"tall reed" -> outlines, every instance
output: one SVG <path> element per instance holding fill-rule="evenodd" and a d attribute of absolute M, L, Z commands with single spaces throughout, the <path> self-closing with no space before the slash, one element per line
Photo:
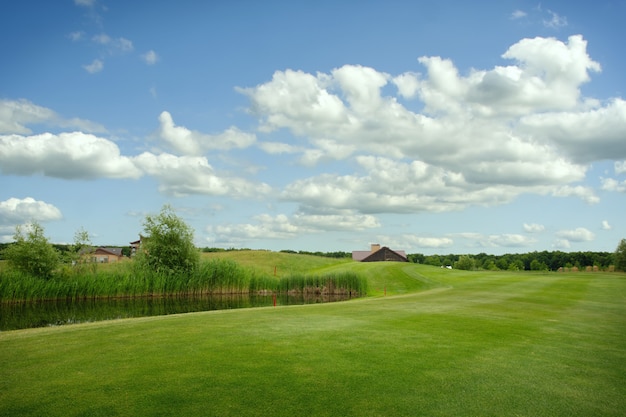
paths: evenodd
<path fill-rule="evenodd" d="M 125 262 L 117 265 L 97 266 L 74 268 L 68 267 L 60 269 L 52 278 L 44 280 L 10 268 L 0 268 L 0 302 L 13 302 L 60 299 L 70 299 L 74 300 L 103 298 L 176 295 L 234 294 L 276 292 L 281 293 L 352 294 L 363 295 L 367 293 L 367 280 L 351 272 L 320 275 L 309 275 L 297 274 L 279 278 L 260 273 L 252 269 L 245 268 L 236 262 L 227 259 L 202 260 L 192 272 L 162 273 L 144 268 L 133 262 Z"/>

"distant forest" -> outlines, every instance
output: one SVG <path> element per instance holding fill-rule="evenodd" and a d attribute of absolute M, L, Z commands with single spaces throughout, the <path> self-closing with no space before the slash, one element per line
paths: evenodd
<path fill-rule="evenodd" d="M 420 253 L 408 254 L 407 256 L 410 262 L 436 266 L 451 267 L 461 269 L 506 270 L 543 270 L 558 271 L 561 267 L 565 270 L 612 270 L 615 263 L 615 252 L 587 252 L 538 251 L 528 253 L 496 255 L 481 253 L 472 255 L 458 254 L 434 255 L 425 255 Z M 340 251 L 331 252 L 282 250 L 283 253 L 303 254 L 335 258 L 351 258 L 352 253 Z M 233 248 L 229 249 L 202 247 L 201 252 L 216 252 L 250 250 Z M 54 244 L 53 246 L 62 254 L 69 250 L 69 245 Z M 111 245 L 110 247 L 120 247 L 125 256 L 130 256 L 130 247 Z M 11 243 L 0 243 L 0 259 L 2 259 L 2 250 Z"/>
<path fill-rule="evenodd" d="M 588 269 L 595 270 L 610 270 L 615 263 L 615 252 L 576 252 L 546 251 L 536 252 L 517 254 L 492 255 L 485 253 L 481 253 L 474 255 L 449 254 L 445 255 L 426 255 L 419 253 L 406 255 L 410 262 L 437 266 L 449 266 L 461 269 L 506 270 L 545 270 L 558 271 L 561 267 L 565 270 L 572 270 L 577 269 L 582 271 Z M 348 252 L 313 252 L 284 250 L 281 252 L 306 254 L 336 258 L 351 258 L 352 254 Z"/>

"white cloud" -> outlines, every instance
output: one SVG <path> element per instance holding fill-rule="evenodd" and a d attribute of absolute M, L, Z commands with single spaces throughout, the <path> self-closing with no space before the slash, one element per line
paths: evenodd
<path fill-rule="evenodd" d="M 621 174 L 626 173 L 626 161 L 616 161 L 615 163 L 614 161 L 614 166 L 615 174 L 617 175 Z"/>
<path fill-rule="evenodd" d="M 63 128 L 78 129 L 94 133 L 102 133 L 107 131 L 103 126 L 91 121 L 77 118 L 67 119 L 59 115 L 51 109 L 34 104 L 27 100 L 4 100 L 0 99 L 0 134 L 8 133 L 27 134 L 33 133 L 28 126 L 41 124 L 59 128 Z"/>
<path fill-rule="evenodd" d="M 615 179 L 611 178 L 602 178 L 601 181 L 602 185 L 601 188 L 606 191 L 615 192 L 626 193 L 626 180 L 621 182 Z"/>
<path fill-rule="evenodd" d="M 569 240 L 565 239 L 556 239 L 553 244 L 552 246 L 556 249 L 567 249 L 571 248 L 571 244 Z"/>
<path fill-rule="evenodd" d="M 343 231 L 358 231 L 380 227 L 380 224 L 374 216 L 365 214 L 360 214 L 352 210 L 333 210 L 329 212 L 317 212 L 309 213 L 302 211 L 295 213 L 293 217 L 293 223 L 312 232 L 345 230 Z"/>
<path fill-rule="evenodd" d="M 498 234 L 486 235 L 479 233 L 460 233 L 456 236 L 469 240 L 474 243 L 471 245 L 485 248 L 500 247 L 527 247 L 537 242 L 536 239 L 526 236 L 518 234 Z"/>
<path fill-rule="evenodd" d="M 75 42 L 83 39 L 85 35 L 86 34 L 82 31 L 74 31 L 76 32 L 71 32 L 68 36 L 71 40 Z"/>
<path fill-rule="evenodd" d="M 571 112 L 558 112 L 534 115 L 525 117 L 520 120 L 520 128 L 530 135 L 543 137 L 557 146 L 577 161 L 585 163 L 606 159 L 626 158 L 626 149 L 623 132 L 626 131 L 626 101 L 618 98 L 613 100 L 605 107 Z"/>
<path fill-rule="evenodd" d="M 559 238 L 564 239 L 569 241 L 580 242 L 593 241 L 595 238 L 595 234 L 587 229 L 582 227 L 571 230 L 562 230 L 557 232 L 556 235 Z"/>
<path fill-rule="evenodd" d="M 548 10 L 549 15 L 550 14 L 551 18 L 548 20 L 544 20 L 543 22 L 544 26 L 555 29 L 566 27 L 568 24 L 567 18 L 563 16 L 561 16 L 554 12 L 550 10 Z"/>
<path fill-rule="evenodd" d="M 313 234 L 322 232 L 343 230 L 348 231 L 357 231 L 380 227 L 377 219 L 370 215 L 359 214 L 348 210 L 337 211 L 310 213 L 299 211 L 290 217 L 284 214 L 273 216 L 266 214 L 262 214 L 254 217 L 255 223 L 217 225 L 207 226 L 207 232 L 213 236 L 213 241 L 224 244 L 228 243 L 240 245 L 253 240 L 278 239 L 290 239 L 305 234 Z"/>
<path fill-rule="evenodd" d="M 523 223 L 523 228 L 526 233 L 539 233 L 544 231 L 545 230 L 545 226 L 540 224 L 532 223 L 531 224 Z"/>
<path fill-rule="evenodd" d="M 612 228 L 612 227 L 607 220 L 603 220 L 601 226 L 602 230 L 611 230 Z"/>
<path fill-rule="evenodd" d="M 118 146 L 109 140 L 80 132 L 62 133 L 58 135 L 47 133 L 29 136 L 13 135 L 0 135 L 0 169 L 4 174 L 31 175 L 39 174 L 47 176 L 68 179 L 117 178 L 138 178 L 141 174 L 129 158 L 121 155 Z"/>
<path fill-rule="evenodd" d="M 100 45 L 106 46 L 109 48 L 109 52 L 112 53 L 117 51 L 122 52 L 129 52 L 134 49 L 133 42 L 123 37 L 115 38 L 111 38 L 107 33 L 101 33 L 92 37 L 92 41 Z"/>
<path fill-rule="evenodd" d="M 153 65 L 157 63 L 159 61 L 159 57 L 155 51 L 151 50 L 140 56 L 148 66 L 149 65 Z"/>
<path fill-rule="evenodd" d="M 452 246 L 454 242 L 453 239 L 446 237 L 428 237 L 404 234 L 397 238 L 398 242 L 394 245 L 400 248 L 446 248 Z M 380 240 L 386 242 L 394 239 L 391 237 L 384 237 Z"/>
<path fill-rule="evenodd" d="M 61 211 L 53 205 L 42 201 L 36 200 L 30 196 L 22 199 L 16 198 L 10 198 L 4 201 L 0 201 L 0 225 L 16 225 L 25 223 L 29 221 L 33 221 L 44 222 L 54 220 L 58 220 L 62 218 Z"/>
<path fill-rule="evenodd" d="M 43 124 L 49 126 L 64 128 L 78 129 L 94 133 L 102 133 L 107 131 L 102 125 L 86 120 L 77 118 L 65 119 L 52 110 L 48 108 L 36 105 L 27 100 L 14 100 L 0 99 L 0 134 L 29 134 L 33 132 L 28 126 L 32 125 Z"/>
<path fill-rule="evenodd" d="M 345 107 L 341 99 L 327 90 L 329 79 L 329 75 L 321 74 L 315 76 L 299 71 L 286 70 L 275 72 L 271 81 L 253 88 L 237 88 L 236 90 L 248 96 L 251 101 L 251 112 L 262 117 L 262 131 L 270 131 L 285 127 L 289 128 L 299 135 L 308 134 L 311 130 L 328 129 L 333 129 L 337 126 L 348 121 Z"/>
<path fill-rule="evenodd" d="M 254 183 L 241 178 L 218 175 L 210 165 L 205 157 L 195 156 L 177 156 L 165 153 L 157 155 L 146 152 L 133 158 L 134 165 L 144 172 L 156 178 L 159 183 L 159 191 L 166 194 L 175 196 L 198 195 L 227 195 L 234 198 L 247 197 L 259 197 L 269 193 L 270 187 L 263 183 Z"/>
<path fill-rule="evenodd" d="M 28 134 L 32 132 L 26 125 L 46 122 L 57 118 L 56 113 L 47 108 L 35 105 L 27 100 L 0 100 L 0 133 L 9 133 Z"/>
<path fill-rule="evenodd" d="M 132 41 L 122 37 L 119 38 L 114 41 L 114 46 L 118 49 L 123 52 L 129 52 L 133 50 L 134 48 Z"/>
<path fill-rule="evenodd" d="M 104 66 L 104 64 L 102 60 L 98 59 L 94 59 L 91 64 L 82 65 L 84 69 L 91 74 L 97 73 L 103 70 Z"/>
<path fill-rule="evenodd" d="M 398 89 L 398 93 L 403 97 L 409 99 L 415 97 L 418 91 L 420 86 L 419 79 L 418 75 L 414 73 L 405 73 L 394 77 L 392 81 Z"/>
<path fill-rule="evenodd" d="M 467 181 L 462 174 L 457 173 L 419 161 L 407 163 L 388 158 L 369 156 L 357 156 L 356 161 L 365 173 L 361 175 L 345 175 L 341 176 L 325 174 L 305 179 L 297 180 L 287 186 L 282 195 L 283 199 L 318 207 L 330 207 L 342 209 L 355 209 L 365 213 L 381 213 L 386 212 L 405 213 L 426 211 L 437 212 L 459 210 L 471 205 L 496 205 L 510 202 L 522 190 L 532 191 L 533 187 L 523 188 L 500 184 L 478 184 Z"/>
<path fill-rule="evenodd" d="M 573 196 L 577 197 L 581 199 L 589 204 L 597 204 L 600 200 L 595 194 L 593 189 L 589 187 L 579 186 L 563 186 L 558 188 L 553 191 L 553 195 L 559 197 L 568 197 Z"/>
<path fill-rule="evenodd" d="M 159 117 L 160 126 L 157 132 L 157 137 L 170 149 L 184 155 L 200 155 L 208 150 L 227 150 L 237 148 L 245 148 L 251 146 L 256 140 L 256 135 L 243 132 L 234 127 L 230 128 L 218 135 L 210 135 L 195 131 L 190 130 L 182 126 L 176 126 L 170 113 L 164 110 Z"/>
<path fill-rule="evenodd" d="M 96 4 L 96 0 L 74 0 L 75 5 L 79 6 L 88 7 L 92 7 Z"/>
<path fill-rule="evenodd" d="M 511 19 L 516 20 L 527 16 L 527 13 L 521 10 L 515 10 L 511 15 Z"/>
<path fill-rule="evenodd" d="M 266 215 L 260 215 L 255 218 L 259 222 L 255 224 L 221 225 L 208 227 L 208 232 L 218 236 L 218 240 L 241 241 L 268 239 L 287 239 L 296 237 L 301 232 L 297 226 L 293 225 L 285 215 L 280 215 L 273 217 Z"/>
<path fill-rule="evenodd" d="M 625 127 L 621 99 L 602 106 L 599 101 L 581 97 L 580 86 L 590 80 L 589 73 L 600 71 L 600 65 L 587 56 L 585 39 L 575 34 L 565 42 L 551 38 L 524 39 L 511 46 L 501 57 L 513 61 L 513 65 L 496 67 L 490 70 L 472 70 L 464 77 L 451 61 L 436 57 L 422 57 L 418 60 L 427 70 L 426 75 L 407 73 L 394 76 L 367 67 L 346 65 L 326 73 L 313 74 L 290 70 L 275 72 L 271 81 L 254 87 L 236 89 L 250 99 L 250 112 L 258 116 L 262 132 L 285 129 L 307 141 L 309 146 L 261 145 L 267 152 L 296 153 L 302 150 L 301 163 L 310 167 L 325 161 L 356 158 L 362 170 L 352 175 L 315 177 L 296 181 L 285 190 L 284 198 L 320 206 L 326 197 L 334 207 L 378 211 L 448 210 L 462 208 L 470 204 L 495 204 L 507 202 L 521 193 L 551 194 L 555 196 L 576 196 L 590 203 L 599 201 L 591 188 L 570 185 L 584 180 L 590 163 L 625 152 L 619 138 Z M 428 166 L 427 186 L 417 184 L 409 166 Z M 423 102 L 425 111 L 416 114 L 398 102 L 399 97 Z M 390 83 L 396 85 L 398 97 L 383 95 L 384 87 Z M 364 153 L 388 162 L 382 166 L 364 161 Z M 568 123 L 578 126 L 564 135 L 560 129 Z M 375 183 L 375 179 L 387 181 L 387 192 Z M 591 135 L 594 130 L 603 132 L 600 139 Z"/>
<path fill-rule="evenodd" d="M 260 142 L 257 146 L 265 152 L 269 154 L 291 154 L 303 152 L 304 150 L 303 148 L 291 145 L 286 143 L 277 142 L 273 142 Z"/>
<path fill-rule="evenodd" d="M 102 33 L 92 37 L 92 41 L 99 44 L 105 45 L 110 44 L 112 40 L 110 36 L 104 33 Z"/>

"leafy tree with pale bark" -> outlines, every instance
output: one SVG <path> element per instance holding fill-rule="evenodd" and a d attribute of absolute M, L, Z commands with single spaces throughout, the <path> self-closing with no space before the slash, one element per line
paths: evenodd
<path fill-rule="evenodd" d="M 60 254 L 47 239 L 44 233 L 44 228 L 37 222 L 35 221 L 27 225 L 17 225 L 14 237 L 14 243 L 8 246 L 3 252 L 3 256 L 8 262 L 10 266 L 24 273 L 37 277 L 45 279 L 51 278 L 55 270 L 59 266 L 60 260 Z"/>
<path fill-rule="evenodd" d="M 161 210 L 159 214 L 146 216 L 143 226 L 146 237 L 142 241 L 137 260 L 143 267 L 155 272 L 168 274 L 192 272 L 199 262 L 199 252 L 193 242 L 193 230 L 179 217 L 175 213 L 171 206 L 165 205 Z"/>

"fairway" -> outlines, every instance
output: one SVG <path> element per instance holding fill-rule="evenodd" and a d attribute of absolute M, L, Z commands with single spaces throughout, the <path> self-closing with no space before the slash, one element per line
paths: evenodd
<path fill-rule="evenodd" d="M 205 312 L 0 333 L 0 416 L 170 416 L 559 416 L 623 416 L 626 412 L 626 275 L 614 273 L 528 273 L 455 271 L 413 264 L 382 263 L 369 265 L 343 262 L 324 267 L 354 269 L 368 275 L 372 296 L 343 303 Z"/>

